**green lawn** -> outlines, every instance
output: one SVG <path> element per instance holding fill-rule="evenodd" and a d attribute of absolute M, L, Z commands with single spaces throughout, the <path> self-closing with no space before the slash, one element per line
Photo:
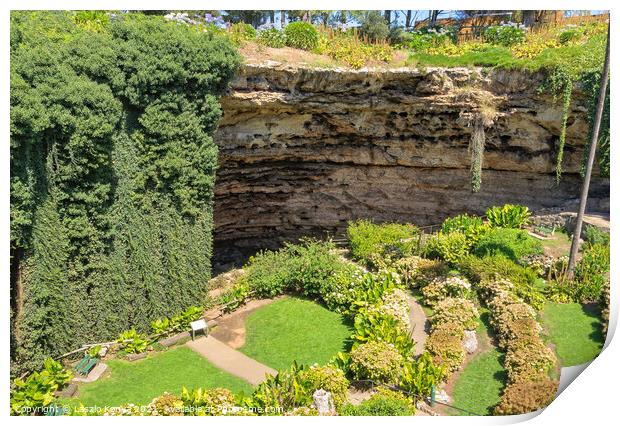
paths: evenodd
<path fill-rule="evenodd" d="M 601 329 L 600 313 L 597 308 L 576 303 L 562 304 L 547 302 L 541 316 L 542 321 L 549 339 L 555 346 L 557 354 L 563 366 L 573 366 L 587 362 L 595 358 L 601 351 L 604 341 Z"/>
<path fill-rule="evenodd" d="M 314 302 L 297 298 L 285 298 L 259 309 L 248 316 L 246 320 L 246 342 L 240 351 L 266 365 L 279 370 L 288 368 L 294 360 L 299 364 L 310 365 L 314 363 L 325 364 L 339 351 L 344 351 L 347 347 L 352 330 L 344 321 L 342 316 L 329 310 Z"/>
<path fill-rule="evenodd" d="M 506 374 L 501 361 L 502 353 L 492 346 L 482 351 L 467 364 L 457 379 L 453 389 L 453 405 L 477 414 L 484 415 L 492 415 L 492 408 L 500 401 L 500 397 L 506 381 Z M 483 342 L 488 332 L 488 314 L 481 308 L 481 320 L 477 331 L 479 342 Z M 457 415 L 471 415 L 462 411 L 451 409 L 448 414 Z"/>
<path fill-rule="evenodd" d="M 154 354 L 146 359 L 132 362 L 121 360 L 114 360 L 106 361 L 109 367 L 105 377 L 93 383 L 80 385 L 78 398 L 86 406 L 117 406 L 124 403 L 147 404 L 155 397 L 165 392 L 180 394 L 183 385 L 189 389 L 197 387 L 209 388 L 220 387 L 225 387 L 235 391 L 243 391 L 248 395 L 252 390 L 251 384 L 218 369 L 198 354 L 186 347 L 180 347 L 160 353 Z"/>
<path fill-rule="evenodd" d="M 568 256 L 570 251 L 571 243 L 571 239 L 565 232 L 556 231 L 553 236 L 547 237 L 550 239 L 542 240 L 541 242 L 544 248 L 545 254 L 554 256 L 555 257 Z"/>

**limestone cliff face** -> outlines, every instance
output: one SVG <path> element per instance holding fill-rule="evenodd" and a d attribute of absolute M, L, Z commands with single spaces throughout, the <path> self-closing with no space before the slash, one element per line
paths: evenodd
<path fill-rule="evenodd" d="M 448 216 L 464 212 L 481 213 L 492 204 L 522 203 L 534 210 L 559 206 L 578 197 L 580 186 L 578 171 L 587 132 L 585 101 L 577 89 L 570 116 L 565 151 L 565 174 L 559 186 L 555 184 L 555 159 L 560 130 L 561 106 L 538 90 L 544 75 L 521 72 L 497 71 L 486 73 L 478 69 L 406 69 L 384 70 L 300 69 L 268 64 L 245 66 L 222 102 L 224 114 L 215 138 L 220 150 L 220 166 L 217 177 L 215 207 L 215 240 L 219 247 L 269 247 L 283 239 L 294 239 L 305 234 L 342 233 L 349 219 L 372 218 L 378 221 L 406 221 L 421 225 L 438 223 Z M 481 192 L 471 193 L 469 147 L 475 116 L 491 108 L 494 118 L 485 129 L 486 138 Z M 599 211 L 608 208 L 609 187 L 607 179 L 595 179 L 591 188 L 592 208 Z"/>

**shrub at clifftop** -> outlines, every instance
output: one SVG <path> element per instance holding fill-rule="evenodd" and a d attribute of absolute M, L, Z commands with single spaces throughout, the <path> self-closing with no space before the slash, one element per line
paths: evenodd
<path fill-rule="evenodd" d="M 45 357 L 57 355 L 82 343 L 108 339 L 131 327 L 146 331 L 153 318 L 173 315 L 202 299 L 210 271 L 213 188 L 218 151 L 211 137 L 221 114 L 217 96 L 225 89 L 241 60 L 229 41 L 211 32 L 141 15 L 122 14 L 89 21 L 79 18 L 80 14 L 60 12 L 14 12 L 11 16 L 11 276 L 12 339 L 11 356 L 15 372 L 39 366 Z"/>

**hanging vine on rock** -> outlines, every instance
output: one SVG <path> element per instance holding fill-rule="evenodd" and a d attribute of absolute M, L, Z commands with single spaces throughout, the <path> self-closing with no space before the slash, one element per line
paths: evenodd
<path fill-rule="evenodd" d="M 460 96 L 461 100 L 465 100 L 469 103 L 476 105 L 475 111 L 462 113 L 461 117 L 468 126 L 473 126 L 473 129 L 468 150 L 471 155 L 470 173 L 471 181 L 471 189 L 474 194 L 480 191 L 482 182 L 482 169 L 486 137 L 485 132 L 485 128 L 492 126 L 499 114 L 497 110 L 497 104 L 498 100 L 494 95 L 487 91 L 476 89 L 468 89 L 465 96 Z"/>
<path fill-rule="evenodd" d="M 593 128 L 601 77 L 601 72 L 589 72 L 582 77 L 583 89 L 588 98 L 588 121 L 589 127 L 587 141 L 582 159 L 580 173 L 582 177 L 584 176 L 587 162 L 589 149 L 592 137 Z M 598 161 L 601 176 L 605 177 L 609 177 L 610 167 L 610 86 L 608 83 L 601 122 L 597 147 Z"/>
<path fill-rule="evenodd" d="M 485 133 L 481 118 L 477 118 L 474 122 L 474 128 L 470 144 L 471 158 L 471 180 L 472 192 L 480 192 L 481 184 L 482 179 L 481 174 L 485 140 Z"/>

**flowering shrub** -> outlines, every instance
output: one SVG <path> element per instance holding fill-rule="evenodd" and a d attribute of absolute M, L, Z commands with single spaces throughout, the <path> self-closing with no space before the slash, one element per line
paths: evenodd
<path fill-rule="evenodd" d="M 468 280 L 458 276 L 452 275 L 450 276 L 436 278 L 427 285 L 422 288 L 422 294 L 424 299 L 424 303 L 429 306 L 434 306 L 438 302 L 449 297 L 455 297 L 466 298 L 470 292 L 471 286 Z"/>
<path fill-rule="evenodd" d="M 526 29 L 519 24 L 513 23 L 508 23 L 497 26 L 492 26 L 486 29 L 484 35 L 485 40 L 489 43 L 509 47 L 522 42 L 525 38 Z"/>
<path fill-rule="evenodd" d="M 478 293 L 491 309 L 493 303 L 500 303 L 500 301 L 493 300 L 497 297 L 506 297 L 510 298 L 509 303 L 515 303 L 519 300 L 511 293 L 515 285 L 509 280 L 500 278 L 498 279 L 487 279 L 478 283 L 476 287 Z"/>
<path fill-rule="evenodd" d="M 265 29 L 259 31 L 257 40 L 259 44 L 274 48 L 281 48 L 286 46 L 286 36 L 284 32 L 272 27 Z"/>
<path fill-rule="evenodd" d="M 473 255 L 468 255 L 459 262 L 459 270 L 472 280 L 480 282 L 487 281 L 495 281 L 499 279 L 508 279 L 513 285 L 512 291 L 526 302 L 538 310 L 543 308 L 545 300 L 542 290 L 538 285 L 538 277 L 534 271 L 528 268 L 517 264 L 508 258 L 502 255 L 485 256 L 483 259 Z"/>
<path fill-rule="evenodd" d="M 603 288 L 601 300 L 601 304 L 602 332 L 605 337 L 608 331 L 610 308 L 610 283 L 608 280 L 606 284 Z"/>
<path fill-rule="evenodd" d="M 153 399 L 149 405 L 151 409 L 150 412 L 151 415 L 176 416 L 184 415 L 183 408 L 183 400 L 179 397 L 166 392 L 160 396 Z"/>
<path fill-rule="evenodd" d="M 455 265 L 469 252 L 469 244 L 466 236 L 463 232 L 456 231 L 448 233 L 440 232 L 431 236 L 427 241 L 424 247 L 424 251 L 427 257 L 443 259 L 450 264 Z"/>
<path fill-rule="evenodd" d="M 448 45 L 453 45 L 454 41 L 455 33 L 454 29 L 444 28 L 427 28 L 411 32 L 409 47 L 411 49 L 416 53 L 427 53 L 430 49 Z"/>
<path fill-rule="evenodd" d="M 494 413 L 497 415 L 512 415 L 529 413 L 546 407 L 552 402 L 557 392 L 559 384 L 557 381 L 547 379 L 537 382 L 517 383 L 511 384 L 506 387 L 499 403 L 495 408 Z"/>
<path fill-rule="evenodd" d="M 478 324 L 479 313 L 474 304 L 468 300 L 461 298 L 446 298 L 446 299 L 439 301 L 435 307 L 434 313 L 431 319 L 432 324 L 435 325 L 441 323 L 460 323 L 465 330 L 472 330 L 476 328 Z"/>
<path fill-rule="evenodd" d="M 538 337 L 543 329 L 536 320 L 536 313 L 532 307 L 525 303 L 521 302 L 517 303 L 507 304 L 500 307 L 497 304 L 493 305 L 493 314 L 491 319 L 491 323 L 497 332 L 499 339 L 499 343 L 500 347 L 506 349 L 514 342 L 520 339 L 531 337 Z M 495 300 L 503 298 L 500 297 Z"/>
<path fill-rule="evenodd" d="M 433 55 L 459 56 L 471 52 L 482 52 L 492 47 L 488 44 L 475 41 L 470 41 L 457 44 L 449 43 L 433 47 L 427 48 L 427 53 Z"/>
<path fill-rule="evenodd" d="M 557 279 L 561 277 L 565 271 L 567 266 L 568 260 L 568 256 L 562 256 L 559 258 L 542 254 L 532 254 L 521 257 L 519 260 L 519 264 L 526 266 L 536 272 L 538 276 L 548 279 Z"/>
<path fill-rule="evenodd" d="M 398 378 L 403 358 L 393 344 L 382 342 L 370 342 L 360 345 L 353 349 L 350 354 L 351 360 L 350 369 L 355 379 L 368 379 L 377 381 L 381 383 L 395 383 Z"/>
<path fill-rule="evenodd" d="M 524 41 L 511 47 L 511 53 L 518 58 L 525 58 L 529 59 L 534 58 L 542 53 L 544 50 L 558 47 L 561 45 L 556 38 L 550 37 L 544 34 L 534 33 L 529 32 L 526 36 Z"/>
<path fill-rule="evenodd" d="M 403 330 L 409 330 L 410 326 L 409 311 L 410 311 L 407 299 L 406 293 L 402 290 L 398 288 L 394 288 L 384 294 L 381 303 L 374 305 L 369 308 L 369 312 L 374 312 L 379 315 L 394 317 Z"/>
<path fill-rule="evenodd" d="M 315 416 L 319 415 L 318 411 L 314 408 L 312 407 L 296 407 L 283 413 L 283 416 Z"/>
<path fill-rule="evenodd" d="M 141 406 L 130 403 L 128 404 L 124 404 L 120 406 L 114 407 L 107 407 L 109 406 L 104 407 L 104 411 L 103 416 L 141 416 L 153 411 L 144 412 Z"/>
<path fill-rule="evenodd" d="M 355 300 L 356 289 L 363 285 L 364 271 L 358 266 L 351 264 L 347 264 L 324 283 L 321 296 L 328 308 L 332 311 L 344 314 Z"/>
<path fill-rule="evenodd" d="M 286 44 L 291 47 L 309 51 L 314 49 L 317 47 L 319 39 L 319 35 L 317 30 L 311 23 L 299 21 L 290 23 L 285 27 L 284 32 L 286 39 Z"/>
<path fill-rule="evenodd" d="M 435 279 L 442 276 L 446 275 L 449 271 L 449 267 L 445 262 L 435 259 L 429 259 L 421 258 L 417 266 L 417 272 L 415 278 L 415 286 L 423 287 L 431 282 Z"/>
<path fill-rule="evenodd" d="M 409 257 L 404 257 L 395 261 L 392 266 L 395 272 L 400 276 L 401 282 L 404 286 L 409 287 L 415 287 L 417 283 L 415 279 L 418 273 L 420 263 L 425 260 L 417 256 L 407 256 Z"/>
<path fill-rule="evenodd" d="M 461 342 L 463 335 L 462 325 L 454 323 L 443 323 L 434 329 L 426 341 L 425 347 L 429 354 L 433 356 L 433 362 L 446 368 L 446 374 L 457 370 L 462 363 L 465 357 L 465 352 Z"/>
<path fill-rule="evenodd" d="M 538 336 L 534 338 L 526 338 L 512 341 L 505 356 L 504 366 L 507 371 L 508 378 L 511 383 L 543 380 L 547 378 L 549 372 L 557 362 L 556 358 L 552 350 L 547 347 Z"/>
<path fill-rule="evenodd" d="M 344 372 L 340 369 L 334 366 L 319 366 L 315 364 L 303 371 L 300 375 L 303 385 L 311 395 L 317 390 L 322 389 L 328 391 L 332 394 L 334 404 L 337 408 L 346 402 L 348 393 L 349 383 L 345 376 Z"/>

